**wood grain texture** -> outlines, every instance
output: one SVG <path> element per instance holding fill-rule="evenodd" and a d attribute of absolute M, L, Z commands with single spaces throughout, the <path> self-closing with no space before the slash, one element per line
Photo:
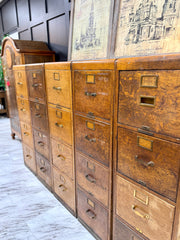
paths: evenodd
<path fill-rule="evenodd" d="M 37 165 L 37 172 L 38 176 L 44 180 L 47 185 L 51 187 L 51 166 L 49 161 L 41 155 L 39 153 L 35 152 L 36 161 Z"/>
<path fill-rule="evenodd" d="M 117 175 L 116 176 L 116 213 L 122 218 L 134 227 L 140 231 L 146 236 L 150 239 L 157 240 L 165 240 L 163 239 L 171 240 L 172 229 L 174 214 L 175 207 L 167 202 L 144 190 L 140 187 L 134 184 L 133 184 Z"/>
<path fill-rule="evenodd" d="M 26 123 L 21 121 L 20 123 L 21 129 L 21 134 L 23 143 L 24 143 L 30 147 L 32 148 L 34 147 L 33 140 L 33 136 L 32 129 L 31 125 L 30 125 Z"/>
<path fill-rule="evenodd" d="M 28 99 L 28 90 L 26 78 L 26 72 L 23 70 L 14 70 L 14 74 L 16 89 L 16 96 L 22 97 L 23 98 Z M 15 66 L 14 69 L 16 69 Z"/>
<path fill-rule="evenodd" d="M 34 129 L 33 130 L 34 144 L 36 151 L 48 159 L 50 158 L 50 151 L 49 146 L 50 144 L 49 139 L 49 135 L 44 134 L 43 132 L 38 131 Z"/>
<path fill-rule="evenodd" d="M 92 159 L 87 157 L 79 152 L 76 151 L 76 178 L 78 185 L 79 185 L 94 197 L 101 202 L 108 208 L 109 206 L 109 197 L 108 195 L 110 190 L 109 185 L 109 169 L 103 166 Z"/>
<path fill-rule="evenodd" d="M 17 104 L 19 115 L 19 116 L 20 121 L 23 121 L 27 123 L 31 124 L 31 113 L 29 103 L 29 101 L 23 98 L 17 97 Z"/>
<path fill-rule="evenodd" d="M 34 149 L 29 147 L 29 146 L 23 143 L 23 145 L 22 143 L 23 149 L 24 161 L 27 166 L 35 173 L 36 173 L 36 164 L 34 152 Z"/>

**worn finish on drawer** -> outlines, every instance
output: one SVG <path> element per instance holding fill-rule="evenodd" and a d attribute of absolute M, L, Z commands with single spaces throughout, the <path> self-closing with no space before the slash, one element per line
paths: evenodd
<path fill-rule="evenodd" d="M 64 174 L 56 169 L 57 168 L 53 167 L 54 185 L 54 190 L 57 195 L 74 211 L 75 211 L 75 184 L 73 180 L 72 180 Z"/>
<path fill-rule="evenodd" d="M 117 170 L 123 174 L 129 177 L 153 190 L 174 201 L 176 201 L 179 171 L 179 163 L 180 149 L 178 144 L 176 144 L 156 138 L 118 127 L 118 159 Z"/>
<path fill-rule="evenodd" d="M 34 139 L 34 143 L 36 151 L 40 153 L 48 159 L 49 159 L 49 146 L 50 148 L 49 143 L 50 145 L 49 140 L 49 136 L 39 131 L 33 130 Z"/>
<path fill-rule="evenodd" d="M 171 240 L 172 229 L 174 214 L 175 207 L 167 202 L 148 192 L 134 184 L 124 179 L 117 175 L 116 178 L 116 214 L 126 221 L 131 225 L 137 229 L 150 239 L 157 240 Z"/>
<path fill-rule="evenodd" d="M 180 101 L 179 83 L 180 81 L 180 71 L 167 71 L 124 71 L 120 72 L 120 84 L 119 101 L 119 105 L 118 122 L 132 126 L 142 128 L 142 126 L 146 126 L 150 131 L 156 132 L 160 134 L 168 135 L 174 137 L 180 137 L 180 107 L 179 109 Z"/>
<path fill-rule="evenodd" d="M 53 107 L 49 105 L 48 107 L 49 117 L 50 130 L 51 136 L 56 138 L 57 139 L 62 140 L 66 143 L 72 145 L 72 112 L 64 108 L 56 108 L 55 106 Z"/>
<path fill-rule="evenodd" d="M 72 106 L 72 97 L 71 78 L 71 72 L 66 70 L 62 71 L 64 70 L 46 70 L 45 74 L 46 76 L 46 80 L 47 98 L 49 103 L 54 103 L 52 104 L 60 105 L 64 107 L 66 107 L 70 109 Z"/>
<path fill-rule="evenodd" d="M 76 115 L 75 118 L 75 135 L 76 141 L 75 141 L 77 149 L 91 157 L 108 166 L 109 165 L 110 151 L 110 125 L 103 123 L 98 122 L 87 118 Z"/>
<path fill-rule="evenodd" d="M 51 186 L 51 167 L 49 161 L 44 157 L 38 153 L 36 151 L 35 155 L 36 155 L 37 171 L 38 176 L 44 180 L 48 186 Z"/>
<path fill-rule="evenodd" d="M 105 71 L 74 71 L 74 95 L 75 93 L 74 100 L 74 105 L 75 111 L 82 112 L 87 114 L 90 113 L 94 115 L 95 116 L 110 120 L 111 112 L 111 91 L 112 87 L 113 71 L 103 70 Z"/>
<path fill-rule="evenodd" d="M 101 239 L 105 240 L 109 239 L 107 235 L 111 233 L 107 230 L 109 229 L 108 224 L 108 211 L 103 207 L 91 196 L 87 194 L 80 189 L 78 187 L 77 192 L 77 200 L 78 218 L 79 218 L 85 222 L 88 226 L 88 227 L 92 229 L 92 231 L 98 235 Z"/>
<path fill-rule="evenodd" d="M 148 239 L 141 235 L 141 236 L 131 229 L 126 225 L 119 220 L 120 219 L 114 218 L 114 227 L 113 240 L 148 240 Z"/>
<path fill-rule="evenodd" d="M 72 147 L 70 147 L 56 140 L 52 139 L 51 138 L 52 154 L 53 158 L 52 159 L 53 165 L 54 165 L 60 170 L 72 179 L 74 178 L 74 169 L 73 152 Z"/>
<path fill-rule="evenodd" d="M 35 126 L 35 128 L 43 131 L 47 131 L 48 129 L 48 125 L 47 108 L 46 110 L 47 106 L 44 104 L 36 103 L 34 102 L 30 102 L 30 105 L 32 117 L 32 124 L 34 128 Z"/>
<path fill-rule="evenodd" d="M 32 148 L 33 148 L 33 138 L 31 125 L 28 124 L 23 122 L 20 122 L 21 128 L 21 133 L 23 142 L 25 143 Z"/>
<path fill-rule="evenodd" d="M 97 163 L 91 159 L 86 157 L 78 152 L 76 152 L 76 166 L 77 174 L 76 172 L 77 179 L 77 183 L 84 189 L 101 202 L 107 207 L 108 207 L 109 203 L 108 199 L 109 191 L 109 169 Z"/>
<path fill-rule="evenodd" d="M 29 168 L 35 173 L 36 173 L 36 163 L 34 153 L 34 149 L 31 148 L 25 144 L 23 144 L 23 149 L 24 161 Z"/>
<path fill-rule="evenodd" d="M 16 86 L 16 95 L 22 98 L 28 99 L 28 90 L 26 78 L 26 72 L 24 71 L 14 71 L 15 82 Z"/>
<path fill-rule="evenodd" d="M 31 122 L 31 114 L 30 110 L 29 101 L 25 99 L 18 97 L 17 98 L 17 103 L 19 115 L 19 119 L 22 121 L 27 122 L 30 124 Z"/>
<path fill-rule="evenodd" d="M 29 96 L 30 100 L 35 101 L 37 101 L 41 103 L 45 103 L 45 99 L 46 93 L 45 88 L 44 73 L 44 69 L 42 68 L 39 69 L 29 70 L 26 71 L 27 75 L 28 84 L 29 90 Z"/>

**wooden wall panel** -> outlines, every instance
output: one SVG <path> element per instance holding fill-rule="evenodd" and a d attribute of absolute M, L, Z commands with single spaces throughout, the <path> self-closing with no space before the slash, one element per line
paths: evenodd
<path fill-rule="evenodd" d="M 9 31 L 11 31 L 15 29 L 16 27 L 17 29 L 18 21 L 16 13 L 16 9 L 15 0 L 11 0 L 9 1 L 3 6 L 1 10 L 2 10 L 2 18 L 4 30 L 5 34 L 6 33 Z"/>
<path fill-rule="evenodd" d="M 34 21 L 38 19 L 39 18 L 43 17 L 43 15 L 44 15 L 46 11 L 45 6 L 45 0 L 30 0 L 30 11 L 31 21 Z"/>
<path fill-rule="evenodd" d="M 47 12 L 50 13 L 57 11 L 57 9 L 61 10 L 65 8 L 64 0 L 46 0 L 47 2 Z"/>
<path fill-rule="evenodd" d="M 29 6 L 28 1 L 20 0 L 16 0 L 17 4 L 17 11 L 19 23 L 19 26 L 23 27 L 23 26 L 25 27 L 28 23 L 30 21 L 29 10 Z"/>
<path fill-rule="evenodd" d="M 46 37 L 47 35 L 45 29 L 44 23 L 42 23 L 33 27 L 32 28 L 32 40 L 37 41 L 42 41 L 47 42 L 47 37 Z"/>
<path fill-rule="evenodd" d="M 27 29 L 21 32 L 19 32 L 19 39 L 24 40 L 31 40 L 31 32 Z"/>

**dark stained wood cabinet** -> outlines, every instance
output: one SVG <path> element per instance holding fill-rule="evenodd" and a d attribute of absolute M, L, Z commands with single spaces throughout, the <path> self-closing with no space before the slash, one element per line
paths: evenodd
<path fill-rule="evenodd" d="M 13 71 L 13 65 L 25 64 L 45 62 L 49 62 L 54 61 L 55 57 L 54 56 L 54 52 L 50 51 L 47 46 L 46 43 L 42 42 L 34 41 L 14 40 L 7 36 L 3 41 L 2 46 L 2 53 L 1 53 L 4 75 L 6 84 L 7 98 L 8 103 L 9 113 L 11 124 L 12 137 L 14 138 L 16 134 L 21 139 L 20 129 L 19 118 L 17 106 L 16 93 L 16 88 L 14 76 Z M 20 75 L 15 77 L 20 79 L 17 82 L 18 91 L 20 90 L 22 93 L 22 98 L 27 98 L 26 91 L 23 87 L 24 86 L 23 82 L 24 76 L 24 72 L 21 76 L 21 72 Z"/>

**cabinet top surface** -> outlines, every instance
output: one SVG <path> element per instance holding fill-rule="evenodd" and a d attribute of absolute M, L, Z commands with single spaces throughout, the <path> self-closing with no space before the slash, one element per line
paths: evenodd
<path fill-rule="evenodd" d="M 72 62 L 72 70 L 112 70 L 114 69 L 114 65 L 115 59 L 106 59 L 102 60 L 98 60 L 82 61 L 76 61 Z"/>
<path fill-rule="evenodd" d="M 52 62 L 50 63 L 45 63 L 45 69 L 48 70 L 70 70 L 71 68 L 71 62 Z"/>

